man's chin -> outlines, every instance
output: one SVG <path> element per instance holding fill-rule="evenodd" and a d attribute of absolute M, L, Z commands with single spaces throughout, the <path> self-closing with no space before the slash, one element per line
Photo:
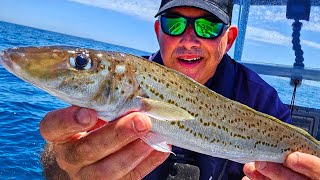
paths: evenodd
<path fill-rule="evenodd" d="M 182 72 L 182 73 L 191 78 L 194 80 L 197 80 L 197 73 L 189 72 Z"/>

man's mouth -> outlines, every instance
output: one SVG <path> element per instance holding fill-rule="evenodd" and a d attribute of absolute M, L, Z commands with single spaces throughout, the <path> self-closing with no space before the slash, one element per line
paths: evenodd
<path fill-rule="evenodd" d="M 192 64 L 199 63 L 202 59 L 202 57 L 199 57 L 195 58 L 178 58 L 178 60 L 182 63 Z"/>

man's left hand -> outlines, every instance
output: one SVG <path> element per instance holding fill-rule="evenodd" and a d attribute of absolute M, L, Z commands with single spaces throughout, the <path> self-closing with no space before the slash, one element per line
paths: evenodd
<path fill-rule="evenodd" d="M 244 169 L 244 173 L 247 175 L 241 180 L 265 180 L 269 179 L 274 180 L 301 180 L 305 179 L 320 180 L 320 158 L 315 156 L 303 153 L 297 152 L 289 154 L 283 165 L 282 164 L 267 162 L 259 162 L 249 163 L 245 164 Z"/>

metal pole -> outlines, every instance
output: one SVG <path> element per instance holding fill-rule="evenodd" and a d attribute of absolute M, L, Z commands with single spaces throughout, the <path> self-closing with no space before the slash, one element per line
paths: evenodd
<path fill-rule="evenodd" d="M 234 57 L 235 60 L 240 61 L 241 61 L 244 44 L 245 37 L 248 20 L 249 11 L 250 7 L 251 0 L 240 0 L 240 4 L 239 2 L 240 8 L 238 24 L 238 27 L 239 31 L 235 46 Z"/>

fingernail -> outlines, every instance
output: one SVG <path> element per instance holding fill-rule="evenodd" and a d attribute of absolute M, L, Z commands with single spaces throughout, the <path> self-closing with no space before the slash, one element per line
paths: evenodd
<path fill-rule="evenodd" d="M 267 164 L 266 162 L 256 162 L 255 164 L 257 168 L 258 169 L 262 170 L 266 168 Z"/>
<path fill-rule="evenodd" d="M 76 113 L 75 115 L 76 119 L 77 122 L 82 125 L 86 125 L 90 124 L 91 118 L 89 111 L 85 108 L 80 108 Z"/>
<path fill-rule="evenodd" d="M 147 128 L 145 123 L 142 117 L 140 116 L 135 116 L 133 119 L 133 125 L 134 129 L 138 132 L 142 132 L 146 130 Z"/>
<path fill-rule="evenodd" d="M 248 164 L 249 167 L 247 169 L 247 173 L 252 174 L 253 174 L 255 170 L 255 166 L 253 162 L 249 163 Z"/>

